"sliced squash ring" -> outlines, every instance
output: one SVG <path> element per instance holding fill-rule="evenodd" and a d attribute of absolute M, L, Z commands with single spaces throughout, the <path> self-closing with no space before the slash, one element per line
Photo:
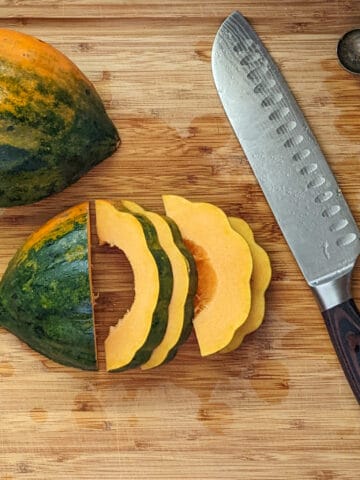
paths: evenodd
<path fill-rule="evenodd" d="M 173 287 L 173 278 L 170 262 L 165 252 L 160 245 L 155 228 L 151 222 L 143 215 L 130 213 L 121 203 L 114 203 L 104 200 L 95 200 L 97 233 L 101 243 L 107 243 L 118 248 L 124 252 L 132 268 L 134 277 L 135 295 L 134 301 L 130 309 L 110 332 L 105 342 L 106 367 L 108 371 L 119 371 L 139 366 L 148 361 L 154 349 L 162 340 L 165 334 L 168 320 L 168 309 Z"/>
<path fill-rule="evenodd" d="M 226 353 L 230 352 L 238 348 L 241 344 L 245 336 L 253 332 L 260 327 L 263 321 L 265 313 L 265 292 L 269 285 L 271 278 L 271 266 L 269 257 L 263 248 L 258 245 L 255 241 L 253 233 L 249 225 L 242 218 L 229 217 L 229 221 L 232 228 L 242 236 L 247 242 L 250 248 L 253 260 L 253 270 L 250 284 L 251 286 L 251 308 L 248 316 L 244 324 L 236 331 L 232 340 L 221 352 Z"/>
<path fill-rule="evenodd" d="M 252 258 L 248 244 L 239 234 L 232 229 L 225 213 L 214 205 L 207 203 L 197 203 L 191 202 L 182 197 L 174 195 L 164 195 L 163 198 L 166 214 L 174 220 L 178 226 L 186 244 L 194 256 L 198 272 L 198 290 L 200 305 L 200 310 L 196 315 L 193 323 L 202 356 L 210 355 L 223 349 L 229 344 L 238 328 L 246 321 L 250 310 L 251 300 L 250 279 L 252 270 Z M 206 301 L 201 299 L 207 294 Z"/>
<path fill-rule="evenodd" d="M 134 202 L 126 201 L 122 201 L 123 205 L 131 212 L 141 214 L 151 221 L 155 228 L 161 245 L 167 254 L 171 264 L 173 275 L 173 289 L 169 308 L 167 329 L 163 339 L 160 343 L 154 350 L 149 360 L 140 367 L 145 370 L 161 365 L 175 356 L 178 347 L 187 337 L 191 330 L 193 315 L 193 303 L 196 290 L 196 273 L 194 261 L 189 253 L 184 251 L 185 247 L 182 241 L 180 234 L 176 235 L 176 226 L 172 223 L 170 226 L 170 220 L 156 213 L 144 210 L 142 207 Z"/>

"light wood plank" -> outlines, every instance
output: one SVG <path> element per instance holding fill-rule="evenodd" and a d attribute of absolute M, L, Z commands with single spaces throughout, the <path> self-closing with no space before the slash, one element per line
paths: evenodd
<path fill-rule="evenodd" d="M 101 372 L 87 373 L 59 366 L 31 350 L 0 328 L 0 480 L 137 479 L 240 480 L 355 480 L 360 469 L 360 412 L 339 366 L 316 305 L 286 245 L 223 112 L 212 81 L 210 62 L 212 40 L 223 17 L 238 8 L 251 20 L 284 73 L 323 148 L 357 219 L 360 223 L 360 119 L 359 80 L 340 69 L 335 56 L 336 43 L 342 32 L 360 24 L 358 1 L 269 1 L 256 2 L 214 1 L 117 1 L 113 0 L 9 1 L 0 2 L 1 26 L 27 32 L 53 44 L 71 58 L 93 82 L 120 131 L 123 143 L 120 150 L 67 190 L 33 205 L 3 210 L 0 217 L 0 274 L 25 237 L 56 213 L 87 198 L 129 198 L 161 213 L 161 193 L 178 193 L 191 199 L 214 202 L 230 215 L 243 216 L 253 227 L 257 240 L 269 252 L 273 267 L 273 280 L 267 295 L 266 323 L 234 353 L 202 359 L 193 335 L 172 363 L 149 372 L 133 371 L 113 376 L 104 372 L 103 342 L 109 327 L 130 306 L 133 297 L 132 272 L 122 253 L 99 247 L 93 234 L 94 289 L 99 295 L 96 308 Z M 354 298 L 360 303 L 360 268 L 354 270 Z"/>

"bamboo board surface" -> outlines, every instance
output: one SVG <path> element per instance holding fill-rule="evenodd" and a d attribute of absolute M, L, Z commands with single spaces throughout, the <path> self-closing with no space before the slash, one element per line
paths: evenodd
<path fill-rule="evenodd" d="M 274 276 L 268 294 L 266 319 L 260 330 L 247 338 L 238 352 L 201 359 L 194 336 L 190 337 L 173 362 L 152 371 L 131 371 L 112 376 L 104 371 L 103 341 L 111 324 L 130 306 L 133 294 L 131 269 L 122 255 L 108 248 L 100 248 L 93 237 L 94 289 L 99 295 L 96 307 L 100 365 L 99 373 L 86 373 L 57 365 L 31 350 L 6 331 L 0 329 L 0 480 L 128 479 L 355 480 L 360 472 L 360 411 L 339 366 L 317 306 L 294 261 L 223 112 L 212 80 L 210 60 L 212 40 L 222 20 L 236 8 L 250 20 L 278 63 L 304 111 L 328 159 L 358 223 L 360 219 L 360 80 L 339 69 L 335 54 L 337 40 L 347 30 L 360 26 L 360 4 L 356 1 L 196 1 L 69 1 L 0 1 L 0 27 L 17 29 L 48 41 L 71 58 L 94 83 L 122 137 L 120 150 L 64 192 L 32 205 L 3 210 L 0 219 L 0 274 L 28 235 L 53 215 L 82 200 L 102 197 L 131 199 L 162 213 L 161 193 L 174 193 L 217 204 L 230 215 L 242 216 L 253 228 L 257 241 L 270 253 Z M 353 280 L 354 299 L 360 304 L 360 268 L 356 268 Z"/>

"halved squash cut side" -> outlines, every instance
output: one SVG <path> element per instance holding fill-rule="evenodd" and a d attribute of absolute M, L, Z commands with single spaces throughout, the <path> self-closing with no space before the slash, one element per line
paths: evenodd
<path fill-rule="evenodd" d="M 157 347 L 153 351 L 148 361 L 140 367 L 145 370 L 158 366 L 174 358 L 176 354 L 178 346 L 185 341 L 191 330 L 194 311 L 193 306 L 194 298 L 196 290 L 196 268 L 195 263 L 191 255 L 186 249 L 182 241 L 180 233 L 177 228 L 171 220 L 154 212 L 144 210 L 142 207 L 134 202 L 126 201 L 122 201 L 123 205 L 131 212 L 141 214 L 151 221 L 155 228 L 161 245 L 168 256 L 171 264 L 173 275 L 173 287 L 171 299 L 169 306 L 167 329 L 163 339 Z"/>
<path fill-rule="evenodd" d="M 106 243 L 117 247 L 125 253 L 133 271 L 135 296 L 134 301 L 130 309 L 114 328 L 113 326 L 105 342 L 106 367 L 108 371 L 118 371 L 136 367 L 148 361 L 154 349 L 162 340 L 165 334 L 168 320 L 168 309 L 173 287 L 173 278 L 170 262 L 159 242 L 155 227 L 144 215 L 130 213 L 121 202 L 116 204 L 105 200 L 95 200 L 97 233 L 101 243 Z"/>
<path fill-rule="evenodd" d="M 226 353 L 233 351 L 240 346 L 245 336 L 253 332 L 260 327 L 263 321 L 265 313 L 265 292 L 269 285 L 271 278 L 271 266 L 269 257 L 263 248 L 256 243 L 253 233 L 249 225 L 242 218 L 229 217 L 230 226 L 246 240 L 250 248 L 253 260 L 253 270 L 250 283 L 251 287 L 251 308 L 248 316 L 244 324 L 236 331 L 232 340 L 221 352 Z"/>
<path fill-rule="evenodd" d="M 174 195 L 164 195 L 163 198 L 166 214 L 174 220 L 178 226 L 186 244 L 194 256 L 198 272 L 198 300 L 200 308 L 193 322 L 196 335 L 202 356 L 213 354 L 225 348 L 231 341 L 236 331 L 247 319 L 250 309 L 251 301 L 250 280 L 252 269 L 252 259 L 249 247 L 246 241 L 232 228 L 226 215 L 221 209 L 212 204 L 191 202 L 182 197 Z"/>

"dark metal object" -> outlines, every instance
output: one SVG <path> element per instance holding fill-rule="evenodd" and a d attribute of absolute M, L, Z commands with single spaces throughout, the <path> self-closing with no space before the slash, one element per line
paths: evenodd
<path fill-rule="evenodd" d="M 337 53 L 340 64 L 348 71 L 355 74 L 360 74 L 360 29 L 355 29 L 348 32 L 339 40 L 337 48 Z"/>

